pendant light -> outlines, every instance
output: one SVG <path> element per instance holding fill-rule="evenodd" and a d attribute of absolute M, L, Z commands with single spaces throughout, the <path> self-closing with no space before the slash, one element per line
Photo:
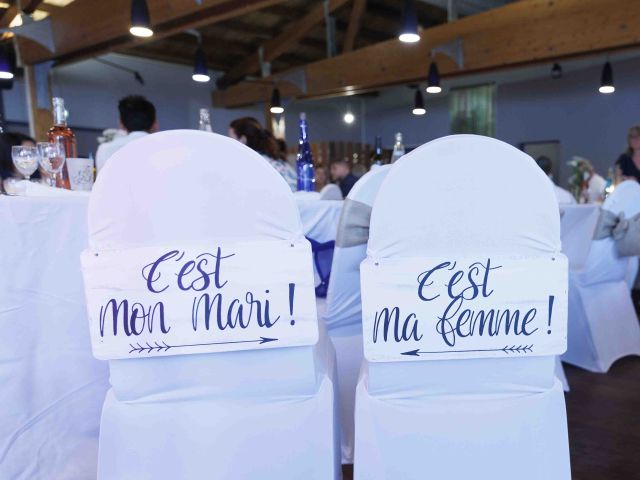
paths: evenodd
<path fill-rule="evenodd" d="M 599 88 L 599 92 L 605 94 L 610 94 L 616 91 L 613 82 L 613 76 L 611 64 L 608 60 L 603 67 L 601 78 L 601 83 Z"/>
<path fill-rule="evenodd" d="M 355 120 L 355 116 L 352 111 L 350 107 L 351 106 L 347 106 L 347 109 L 343 117 L 343 121 L 348 125 L 353 124 Z"/>
<path fill-rule="evenodd" d="M 417 88 L 415 94 L 414 102 L 414 106 L 412 112 L 413 115 L 420 116 L 426 114 L 426 110 L 422 93 L 419 88 Z"/>
<path fill-rule="evenodd" d="M 132 0 L 131 7 L 131 22 L 129 31 L 133 35 L 139 37 L 151 37 L 154 33 L 151 27 L 151 24 L 149 12 L 146 0 Z"/>
<path fill-rule="evenodd" d="M 402 27 L 398 38 L 401 42 L 408 43 L 414 43 L 419 41 L 420 37 L 418 33 L 418 24 L 415 4 L 415 0 L 405 0 L 404 5 L 402 19 Z"/>
<path fill-rule="evenodd" d="M 440 77 L 437 65 L 435 61 L 432 61 L 429 68 L 428 76 L 427 81 L 428 85 L 426 89 L 426 93 L 435 94 L 439 93 L 443 90 L 440 86 Z"/>
<path fill-rule="evenodd" d="M 270 112 L 274 114 L 282 114 L 284 111 L 281 100 L 280 92 L 278 88 L 275 86 L 272 92 L 270 108 Z"/>
<path fill-rule="evenodd" d="M 199 44 L 195 52 L 194 67 L 192 78 L 194 81 L 203 83 L 210 81 L 210 77 L 208 73 L 205 54 L 201 44 Z"/>
<path fill-rule="evenodd" d="M 12 49 L 12 44 L 5 43 L 0 45 L 0 79 L 6 80 L 10 80 L 14 78 L 13 64 L 10 53 L 10 49 Z"/>
<path fill-rule="evenodd" d="M 551 70 L 551 78 L 554 79 L 560 79 L 562 76 L 562 68 L 559 63 L 554 63 Z"/>

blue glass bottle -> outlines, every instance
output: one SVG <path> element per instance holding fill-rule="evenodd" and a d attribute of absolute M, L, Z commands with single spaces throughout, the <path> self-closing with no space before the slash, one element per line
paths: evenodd
<path fill-rule="evenodd" d="M 297 187 L 298 191 L 315 191 L 315 180 L 313 160 L 311 150 L 308 139 L 308 127 L 305 114 L 304 112 L 300 114 L 299 129 L 299 148 L 296 160 L 297 168 Z"/>

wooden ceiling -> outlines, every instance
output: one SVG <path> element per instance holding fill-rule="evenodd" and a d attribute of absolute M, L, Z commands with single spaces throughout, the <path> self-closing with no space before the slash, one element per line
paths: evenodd
<path fill-rule="evenodd" d="M 23 63 L 29 65 L 49 60 L 72 62 L 111 52 L 116 52 L 179 64 L 192 65 L 199 36 L 202 40 L 209 68 L 223 72 L 216 79 L 218 87 L 226 88 L 248 78 L 260 77 L 262 65 L 269 65 L 270 73 L 275 74 L 328 58 L 327 10 L 335 22 L 335 54 L 341 54 L 397 38 L 400 28 L 404 0 L 147 0 L 155 35 L 147 39 L 132 37 L 128 31 L 131 0 L 8 0 L 0 3 L 0 22 L 5 26 L 15 18 L 21 6 L 24 12 L 50 16 L 56 52 L 49 52 L 33 42 L 22 39 L 20 49 Z M 450 15 L 447 11 L 447 0 L 415 0 L 418 23 L 425 30 L 448 22 Z M 460 18 L 503 5 L 513 0 L 455 0 L 456 17 Z"/>
<path fill-rule="evenodd" d="M 435 55 L 442 75 L 461 75 L 552 61 L 603 52 L 640 47 L 640 38 L 632 20 L 640 14 L 640 0 L 416 0 L 418 21 L 423 29 L 420 42 L 410 47 L 397 41 L 404 0 L 148 0 L 154 36 L 148 39 L 133 37 L 129 32 L 131 0 L 76 0 L 65 6 L 53 6 L 50 0 L 4 1 L 6 11 L 0 24 L 14 17 L 18 6 L 49 10 L 55 53 L 25 38 L 17 39 L 23 65 L 32 65 L 47 61 L 71 62 L 115 52 L 188 65 L 192 65 L 198 36 L 202 37 L 210 68 L 223 72 L 215 78 L 221 90 L 214 91 L 215 104 L 231 107 L 266 101 L 276 81 L 285 97 L 314 98 L 362 93 L 392 85 L 416 83 L 424 80 L 427 60 Z M 335 20 L 335 56 L 328 58 L 325 8 Z M 261 60 L 270 63 L 271 75 L 261 76 Z M 452 4 L 456 8 L 449 13 L 445 7 Z"/>
<path fill-rule="evenodd" d="M 322 1 L 298 0 L 287 0 L 281 3 L 235 18 L 197 29 L 202 36 L 209 68 L 225 72 L 230 71 L 245 59 L 256 56 L 255 66 L 246 70 L 248 75 L 259 75 L 259 65 L 257 58 L 259 48 L 272 41 L 280 39 L 280 49 L 284 52 L 271 61 L 271 71 L 275 73 L 322 59 L 327 57 L 327 34 Z M 354 8 L 359 5 L 363 7 L 358 28 L 353 40 L 353 50 L 397 37 L 400 26 L 402 0 L 350 0 L 332 3 L 340 4 L 332 13 L 336 22 L 336 53 L 343 52 L 347 33 Z M 196 36 L 185 33 L 175 35 L 126 49 L 122 53 L 191 66 L 197 42 Z M 427 27 L 447 22 L 447 10 L 425 2 L 417 2 L 417 12 L 420 25 Z M 314 8 L 318 10 L 318 15 L 310 22 L 307 18 L 306 25 L 311 25 L 300 35 L 287 35 L 287 31 L 302 23 Z M 232 83 L 239 81 L 242 77 L 233 79 Z"/>

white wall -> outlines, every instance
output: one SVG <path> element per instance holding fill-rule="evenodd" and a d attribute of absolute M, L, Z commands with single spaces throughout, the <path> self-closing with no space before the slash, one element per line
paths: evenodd
<path fill-rule="evenodd" d="M 560 181 L 564 184 L 567 176 L 566 161 L 576 154 L 590 159 L 603 175 L 625 147 L 627 130 L 631 125 L 640 123 L 640 60 L 636 54 L 631 58 L 612 58 L 617 91 L 612 95 L 602 95 L 597 92 L 602 61 L 597 59 L 563 63 L 565 74 L 561 80 L 551 80 L 548 73 L 550 66 L 541 66 L 534 69 L 488 74 L 478 78 L 458 78 L 444 83 L 445 87 L 470 85 L 490 81 L 498 82 L 496 137 L 516 146 L 525 141 L 557 140 L 561 142 L 562 158 Z M 156 105 L 161 129 L 197 128 L 199 107 L 211 107 L 212 84 L 198 84 L 191 80 L 191 68 L 118 55 L 107 55 L 106 59 L 139 70 L 147 83 L 142 87 L 130 75 L 92 60 L 56 68 L 53 77 L 54 94 L 63 96 L 70 112 L 69 125 L 100 129 L 116 126 L 118 121 L 117 102 L 123 96 L 134 93 L 144 95 Z M 446 93 L 435 96 L 425 94 L 428 114 L 420 117 L 412 116 L 413 91 L 405 86 L 386 90 L 377 98 L 344 98 L 325 100 L 286 102 L 286 140 L 290 146 L 297 142 L 297 120 L 300 112 L 305 110 L 309 122 L 311 139 L 315 141 L 335 140 L 373 143 L 374 135 L 382 135 L 384 147 L 391 147 L 395 132 L 402 131 L 407 145 L 418 145 L 450 133 L 449 120 L 449 99 Z M 3 92 L 7 121 L 27 122 L 26 102 L 23 82 L 18 78 L 12 91 Z M 226 134 L 229 122 L 235 118 L 248 115 L 264 120 L 264 107 L 259 105 L 248 109 L 211 109 L 214 132 Z M 348 103 L 356 117 L 354 125 L 347 125 L 341 120 Z"/>
<path fill-rule="evenodd" d="M 69 125 L 101 130 L 119 125 L 117 105 L 119 99 L 130 94 L 142 94 L 155 104 L 161 129 L 198 128 L 199 108 L 210 107 L 214 131 L 226 134 L 229 122 L 238 116 L 251 115 L 260 117 L 263 113 L 262 107 L 249 109 L 229 110 L 211 108 L 211 92 L 214 87 L 212 82 L 205 84 L 194 82 L 191 78 L 191 67 L 117 55 L 106 55 L 104 59 L 139 71 L 146 82 L 143 86 L 134 80 L 133 74 L 90 60 L 55 68 L 52 77 L 53 94 L 64 98 L 69 114 Z M 28 116 L 23 78 L 15 80 L 13 90 L 3 92 L 6 121 L 11 122 L 28 122 Z M 78 145 L 81 151 L 90 149 L 86 146 Z"/>
<path fill-rule="evenodd" d="M 626 138 L 629 127 L 640 123 L 640 59 L 634 58 L 613 63 L 616 93 L 604 96 L 598 92 L 602 63 L 595 61 L 596 65 L 570 70 L 560 80 L 552 80 L 548 74 L 548 68 L 544 67 L 544 75 L 537 78 L 512 82 L 498 82 L 497 99 L 496 137 L 517 147 L 523 142 L 559 140 L 561 145 L 560 183 L 565 185 L 569 172 L 566 164 L 575 154 L 584 157 L 591 161 L 598 172 L 604 176 L 626 147 Z M 383 136 L 383 144 L 390 148 L 395 131 L 403 131 L 406 145 L 418 145 L 439 137 L 450 134 L 449 117 L 449 97 L 446 93 L 434 96 L 425 94 L 427 106 L 427 115 L 417 118 L 410 113 L 413 97 L 402 90 L 395 89 L 392 93 L 368 102 L 367 130 L 373 135 L 378 134 Z M 469 85 L 477 84 L 476 80 L 470 81 Z M 458 80 L 457 87 L 465 82 Z"/>

